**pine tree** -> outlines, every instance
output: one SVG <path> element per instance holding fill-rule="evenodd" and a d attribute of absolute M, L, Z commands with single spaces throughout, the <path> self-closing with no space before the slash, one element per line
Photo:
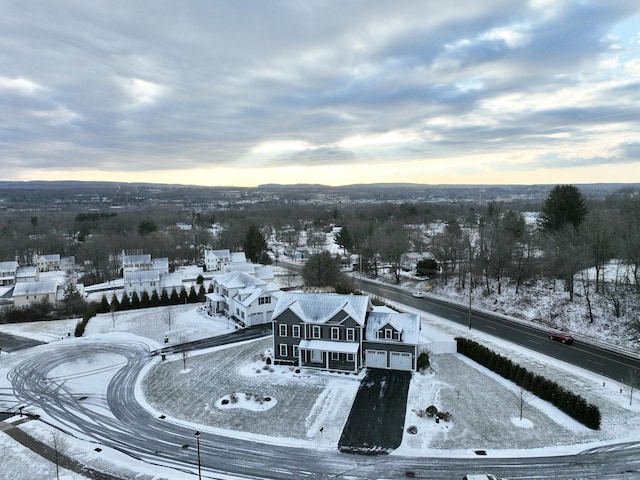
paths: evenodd
<path fill-rule="evenodd" d="M 251 224 L 248 231 L 243 245 L 246 256 L 253 263 L 257 263 L 261 255 L 267 248 L 266 242 L 261 232 L 255 224 Z"/>
<path fill-rule="evenodd" d="M 342 248 L 343 248 L 344 254 L 346 254 L 346 251 L 352 249 L 354 245 L 351 235 L 347 227 L 343 226 L 338 233 L 334 236 L 334 243 Z"/>
<path fill-rule="evenodd" d="M 541 229 L 547 233 L 560 231 L 565 225 L 572 225 L 575 229 L 582 223 L 588 212 L 585 200 L 581 192 L 576 186 L 570 185 L 558 185 L 551 190 L 546 198 L 541 212 L 540 225 Z"/>

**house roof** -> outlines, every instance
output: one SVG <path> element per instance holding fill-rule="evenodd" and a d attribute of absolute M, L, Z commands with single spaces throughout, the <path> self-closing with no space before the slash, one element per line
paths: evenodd
<path fill-rule="evenodd" d="M 126 264 L 135 264 L 150 263 L 151 261 L 151 255 L 149 254 L 143 254 L 141 255 L 125 255 L 122 257 L 122 261 L 123 265 Z"/>
<path fill-rule="evenodd" d="M 19 266 L 16 271 L 16 277 L 27 277 L 36 276 L 38 272 L 38 270 L 37 266 Z"/>
<path fill-rule="evenodd" d="M 160 281 L 160 273 L 156 270 L 137 270 L 139 271 L 124 272 L 124 283 L 131 282 Z"/>
<path fill-rule="evenodd" d="M 275 318 L 289 308 L 306 323 L 325 323 L 341 311 L 345 311 L 349 315 L 360 325 L 364 326 L 367 312 L 371 310 L 371 304 L 368 296 L 360 295 L 319 293 L 307 293 L 283 292 L 274 311 L 272 318 Z"/>
<path fill-rule="evenodd" d="M 151 267 L 155 269 L 168 269 L 169 267 L 169 261 L 167 257 L 162 257 L 160 258 L 156 258 L 151 260 Z"/>
<path fill-rule="evenodd" d="M 418 344 L 420 336 L 420 317 L 416 314 L 381 311 L 376 310 L 370 313 L 367 319 L 367 324 L 365 330 L 365 340 L 370 341 L 381 341 L 377 336 L 377 332 L 386 325 L 388 324 L 398 331 L 402 333 L 402 342 L 410 344 Z"/>
<path fill-rule="evenodd" d="M 14 288 L 13 295 L 14 297 L 19 296 L 34 295 L 55 294 L 57 290 L 57 282 L 53 281 L 44 281 L 40 282 L 29 282 L 17 283 Z"/>
<path fill-rule="evenodd" d="M 49 254 L 45 255 L 40 255 L 39 259 L 46 260 L 44 261 L 51 262 L 60 262 L 60 254 Z"/>
<path fill-rule="evenodd" d="M 183 284 L 182 279 L 182 275 L 179 273 L 168 273 L 159 275 L 160 285 L 160 289 L 170 289 L 175 288 L 178 290 L 182 288 Z"/>
<path fill-rule="evenodd" d="M 2 261 L 4 262 L 0 262 L 0 271 L 3 272 L 15 272 L 18 267 L 18 262 L 16 261 Z"/>
<path fill-rule="evenodd" d="M 243 263 L 247 262 L 245 252 L 232 252 L 231 255 L 230 259 L 232 263 Z"/>
<path fill-rule="evenodd" d="M 242 288 L 249 286 L 261 287 L 268 283 L 260 279 L 241 271 L 233 271 L 220 276 L 216 279 L 216 283 L 229 289 Z"/>

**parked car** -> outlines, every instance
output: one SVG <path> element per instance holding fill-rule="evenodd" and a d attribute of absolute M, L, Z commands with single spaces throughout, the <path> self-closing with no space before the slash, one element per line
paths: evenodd
<path fill-rule="evenodd" d="M 573 342 L 573 338 L 570 334 L 559 332 L 561 333 L 552 332 L 550 333 L 549 334 L 549 338 L 552 340 L 560 342 L 564 344 L 570 344 Z"/>
<path fill-rule="evenodd" d="M 495 476 L 491 474 L 469 474 L 464 476 L 462 480 L 501 480 L 500 478 Z"/>
<path fill-rule="evenodd" d="M 423 298 L 423 293 L 420 291 L 414 291 L 412 294 L 413 297 L 418 298 Z"/>

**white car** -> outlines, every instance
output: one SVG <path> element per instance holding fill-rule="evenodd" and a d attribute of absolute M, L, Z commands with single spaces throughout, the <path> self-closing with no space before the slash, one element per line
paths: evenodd
<path fill-rule="evenodd" d="M 416 298 L 423 298 L 423 293 L 420 291 L 416 291 L 412 293 L 412 296 Z"/>

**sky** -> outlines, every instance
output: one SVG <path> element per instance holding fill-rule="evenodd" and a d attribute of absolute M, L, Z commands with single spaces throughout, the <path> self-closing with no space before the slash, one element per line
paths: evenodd
<path fill-rule="evenodd" d="M 636 0 L 567 1 L 559 0 L 408 1 L 354 0 L 168 0 L 160 2 L 151 0 L 0 0 L 0 180 L 90 180 L 226 186 L 255 186 L 266 183 L 319 183 L 329 185 L 387 182 L 438 184 L 557 184 L 640 181 L 640 3 Z"/>

